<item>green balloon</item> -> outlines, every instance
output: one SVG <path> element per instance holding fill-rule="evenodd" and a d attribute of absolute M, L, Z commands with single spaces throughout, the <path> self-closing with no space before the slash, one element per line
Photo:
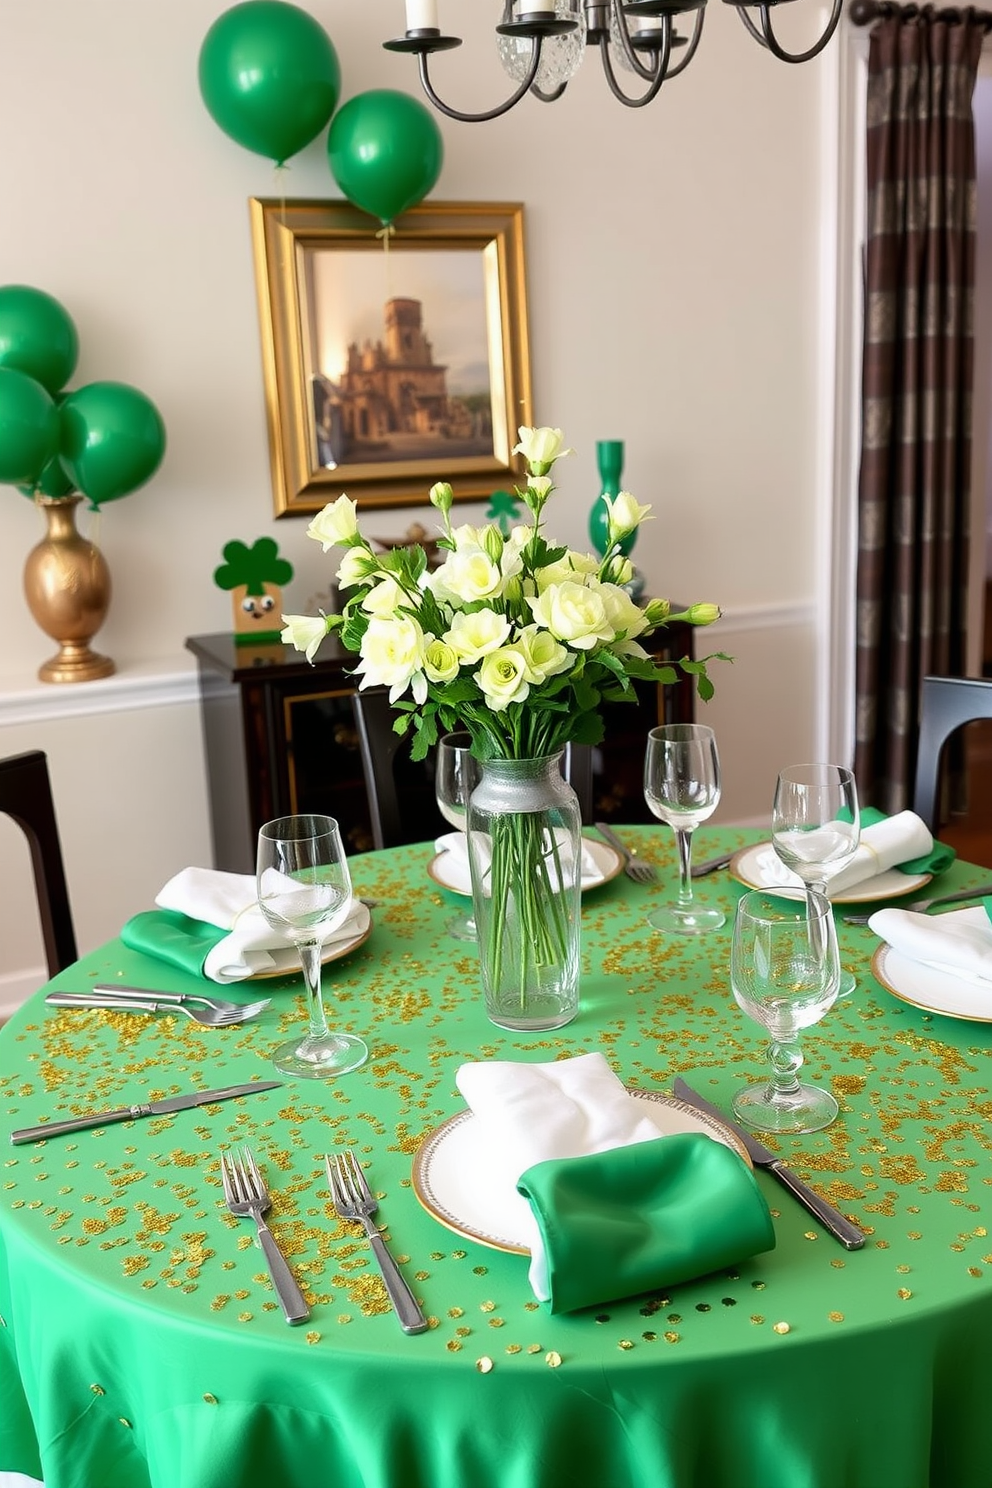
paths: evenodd
<path fill-rule="evenodd" d="M 34 378 L 14 368 L 0 366 L 0 481 L 14 484 L 35 482 L 43 469 L 56 452 L 59 438 L 59 411 L 46 389 Z"/>
<path fill-rule="evenodd" d="M 43 468 L 38 479 L 31 483 L 18 485 L 18 490 L 32 500 L 37 494 L 52 498 L 61 498 L 73 493 L 76 489 L 59 458 L 55 455 Z"/>
<path fill-rule="evenodd" d="M 118 382 L 94 382 L 68 394 L 61 405 L 60 459 L 77 489 L 89 499 L 92 508 L 127 495 L 148 480 L 161 463 L 165 447 L 165 426 L 154 404 L 140 390 Z"/>
<path fill-rule="evenodd" d="M 394 90 L 378 89 L 359 94 L 342 107 L 332 120 L 327 143 L 330 168 L 337 184 L 349 201 L 388 224 L 410 207 L 422 200 L 438 181 L 443 161 L 443 140 L 433 114 L 416 99 Z"/>
<path fill-rule="evenodd" d="M 73 321 L 58 301 L 44 291 L 24 285 L 0 286 L 0 367 L 14 368 L 35 379 L 50 393 L 58 391 L 74 372 L 78 356 L 78 335 Z"/>
<path fill-rule="evenodd" d="M 240 145 L 281 164 L 317 137 L 333 114 L 340 92 L 340 67 L 333 43 L 313 16 L 284 0 L 245 0 L 222 14 L 209 29 L 199 55 L 199 87 L 206 108 L 220 128 Z"/>

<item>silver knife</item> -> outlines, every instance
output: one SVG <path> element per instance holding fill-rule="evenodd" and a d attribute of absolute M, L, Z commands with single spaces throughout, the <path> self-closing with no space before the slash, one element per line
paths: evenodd
<path fill-rule="evenodd" d="M 735 853 L 730 852 L 697 864 L 693 864 L 690 869 L 691 877 L 695 879 L 703 877 L 728 866 Z"/>
<path fill-rule="evenodd" d="M 161 1115 L 202 1105 L 248 1095 L 281 1086 L 281 1081 L 247 1083 L 206 1091 L 197 1091 L 184 1095 L 94 1113 L 79 1117 L 16 1130 L 10 1134 L 11 1144 L 20 1144 L 97 1126 L 154 1115 Z"/>
<path fill-rule="evenodd" d="M 766 1169 L 849 1250 L 861 1249 L 866 1241 L 865 1233 L 807 1185 L 751 1133 L 726 1116 L 724 1112 L 689 1087 L 679 1076 L 674 1082 L 674 1092 L 679 1099 L 720 1121 L 740 1138 L 754 1163 Z"/>

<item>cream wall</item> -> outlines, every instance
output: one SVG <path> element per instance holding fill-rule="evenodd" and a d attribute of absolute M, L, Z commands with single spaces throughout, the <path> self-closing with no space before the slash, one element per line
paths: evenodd
<path fill-rule="evenodd" d="M 825 514 L 831 500 L 834 240 L 831 162 L 837 128 L 836 58 L 789 69 L 760 51 L 727 8 L 714 4 L 696 60 L 647 110 L 624 110 L 610 98 L 593 55 L 559 104 L 528 100 L 503 120 L 475 127 L 441 120 L 446 159 L 434 199 L 523 201 L 536 421 L 562 425 L 578 456 L 564 464 L 550 519 L 553 533 L 581 547 L 596 486 L 594 440 L 614 436 L 627 441 L 625 484 L 655 509 L 635 552 L 652 592 L 719 601 L 727 614 L 708 639 L 737 658 L 718 673 L 718 696 L 705 715 L 718 729 L 727 785 L 719 820 L 759 819 L 767 810 L 777 762 L 811 755 L 824 728 Z M 55 294 L 76 320 L 83 350 L 73 384 L 113 377 L 142 387 L 161 409 L 170 437 L 164 466 L 147 488 L 105 508 L 94 531 L 115 579 L 112 611 L 96 644 L 119 662 L 111 683 L 47 688 L 32 679 L 53 645 L 35 626 L 20 596 L 24 557 L 41 535 L 40 516 L 12 487 L 0 491 L 0 575 L 7 600 L 0 660 L 0 754 L 38 745 L 50 752 L 81 948 L 91 948 L 148 901 L 165 876 L 209 855 L 199 728 L 184 637 L 228 627 L 228 599 L 210 581 L 225 541 L 273 534 L 297 571 L 284 599 L 292 611 L 327 584 L 332 569 L 297 519 L 273 520 L 247 198 L 254 196 L 338 197 L 320 138 L 282 174 L 223 135 L 204 110 L 196 84 L 197 51 L 223 0 L 0 0 L 0 283 L 27 282 Z M 306 0 L 340 52 L 345 99 L 374 85 L 419 93 L 412 63 L 379 46 L 402 28 L 401 0 Z M 40 980 L 41 959 L 16 831 L 0 820 L 0 1002 Z M 505 91 L 479 6 L 442 2 L 468 43 L 437 64 L 437 84 L 463 107 L 486 107 Z M 367 531 L 393 536 L 423 511 L 371 513 Z M 789 28 L 814 26 L 803 6 Z"/>

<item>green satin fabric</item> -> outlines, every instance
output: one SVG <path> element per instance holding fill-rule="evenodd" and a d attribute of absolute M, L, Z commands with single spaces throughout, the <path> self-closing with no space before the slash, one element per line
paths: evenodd
<path fill-rule="evenodd" d="M 466 1058 L 554 1059 L 601 1048 L 625 1082 L 664 1093 L 677 1073 L 725 1110 L 736 1088 L 763 1075 L 765 1035 L 735 1007 L 728 980 L 730 929 L 671 940 L 648 929 L 646 912 L 678 889 L 673 835 L 661 826 L 622 831 L 661 870 L 658 885 L 640 886 L 621 876 L 583 895 L 581 1013 L 565 1030 L 528 1037 L 495 1029 L 485 1018 L 474 950 L 446 934 L 455 901 L 429 880 L 430 844 L 353 859 L 356 893 L 379 900 L 369 941 L 324 971 L 329 1021 L 370 1041 L 370 1064 L 335 1083 L 295 1082 L 244 1099 L 11 1148 L 11 1129 L 129 1101 L 272 1076 L 271 1050 L 306 1024 L 300 980 L 253 983 L 273 1001 L 246 1026 L 208 1030 L 182 1017 L 53 1008 L 38 993 L 0 1031 L 0 1469 L 44 1476 L 48 1488 L 463 1488 L 989 1488 L 992 1453 L 992 1212 L 990 1107 L 992 1026 L 932 1016 L 893 997 L 868 972 L 877 937 L 838 918 L 843 960 L 858 972 L 858 988 L 802 1037 L 810 1077 L 832 1087 L 842 1114 L 825 1132 L 776 1144 L 789 1164 L 869 1232 L 865 1250 L 848 1254 L 763 1170 L 755 1176 L 774 1220 L 776 1248 L 669 1289 L 553 1316 L 529 1292 L 528 1257 L 487 1247 L 445 1227 L 416 1200 L 410 1175 L 420 1140 L 464 1107 L 453 1077 Z M 361 1232 L 336 1220 L 327 1193 L 323 1154 L 352 1145 L 367 1162 L 391 1248 L 432 1323 L 412 1338 L 398 1329 Z M 250 1141 L 272 1185 L 271 1225 L 313 1306 L 308 1324 L 286 1327 L 247 1222 L 233 1219 L 222 1206 L 218 1154 Z M 113 940 L 55 979 L 61 991 L 116 980 L 174 991 L 204 991 L 200 980 Z M 732 911 L 742 885 L 720 872 L 693 886 L 701 902 Z M 759 839 L 756 833 L 700 829 L 700 859 Z M 955 862 L 933 891 L 980 883 L 986 872 Z"/>
<path fill-rule="evenodd" d="M 175 967 L 194 976 L 200 976 L 207 954 L 229 933 L 221 928 L 174 911 L 156 910 L 137 913 L 121 929 L 121 941 L 128 948 Z"/>
<path fill-rule="evenodd" d="M 584 1157 L 543 1161 L 524 1172 L 516 1187 L 529 1201 L 541 1233 L 547 1257 L 551 1313 L 566 1312 L 647 1292 L 710 1273 L 774 1248 L 775 1236 L 769 1211 L 752 1173 L 736 1153 L 703 1134 L 684 1133 Z"/>

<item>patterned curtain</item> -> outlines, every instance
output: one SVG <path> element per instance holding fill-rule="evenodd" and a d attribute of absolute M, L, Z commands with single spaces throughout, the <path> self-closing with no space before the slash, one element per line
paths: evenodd
<path fill-rule="evenodd" d="M 855 769 L 863 802 L 893 813 L 908 806 L 912 792 L 921 680 L 926 674 L 963 675 L 965 663 L 976 205 L 975 148 L 972 100 L 985 27 L 972 10 L 942 12 L 929 5 L 888 14 L 871 31 L 867 107 L 867 226 L 857 589 L 856 738 Z"/>

